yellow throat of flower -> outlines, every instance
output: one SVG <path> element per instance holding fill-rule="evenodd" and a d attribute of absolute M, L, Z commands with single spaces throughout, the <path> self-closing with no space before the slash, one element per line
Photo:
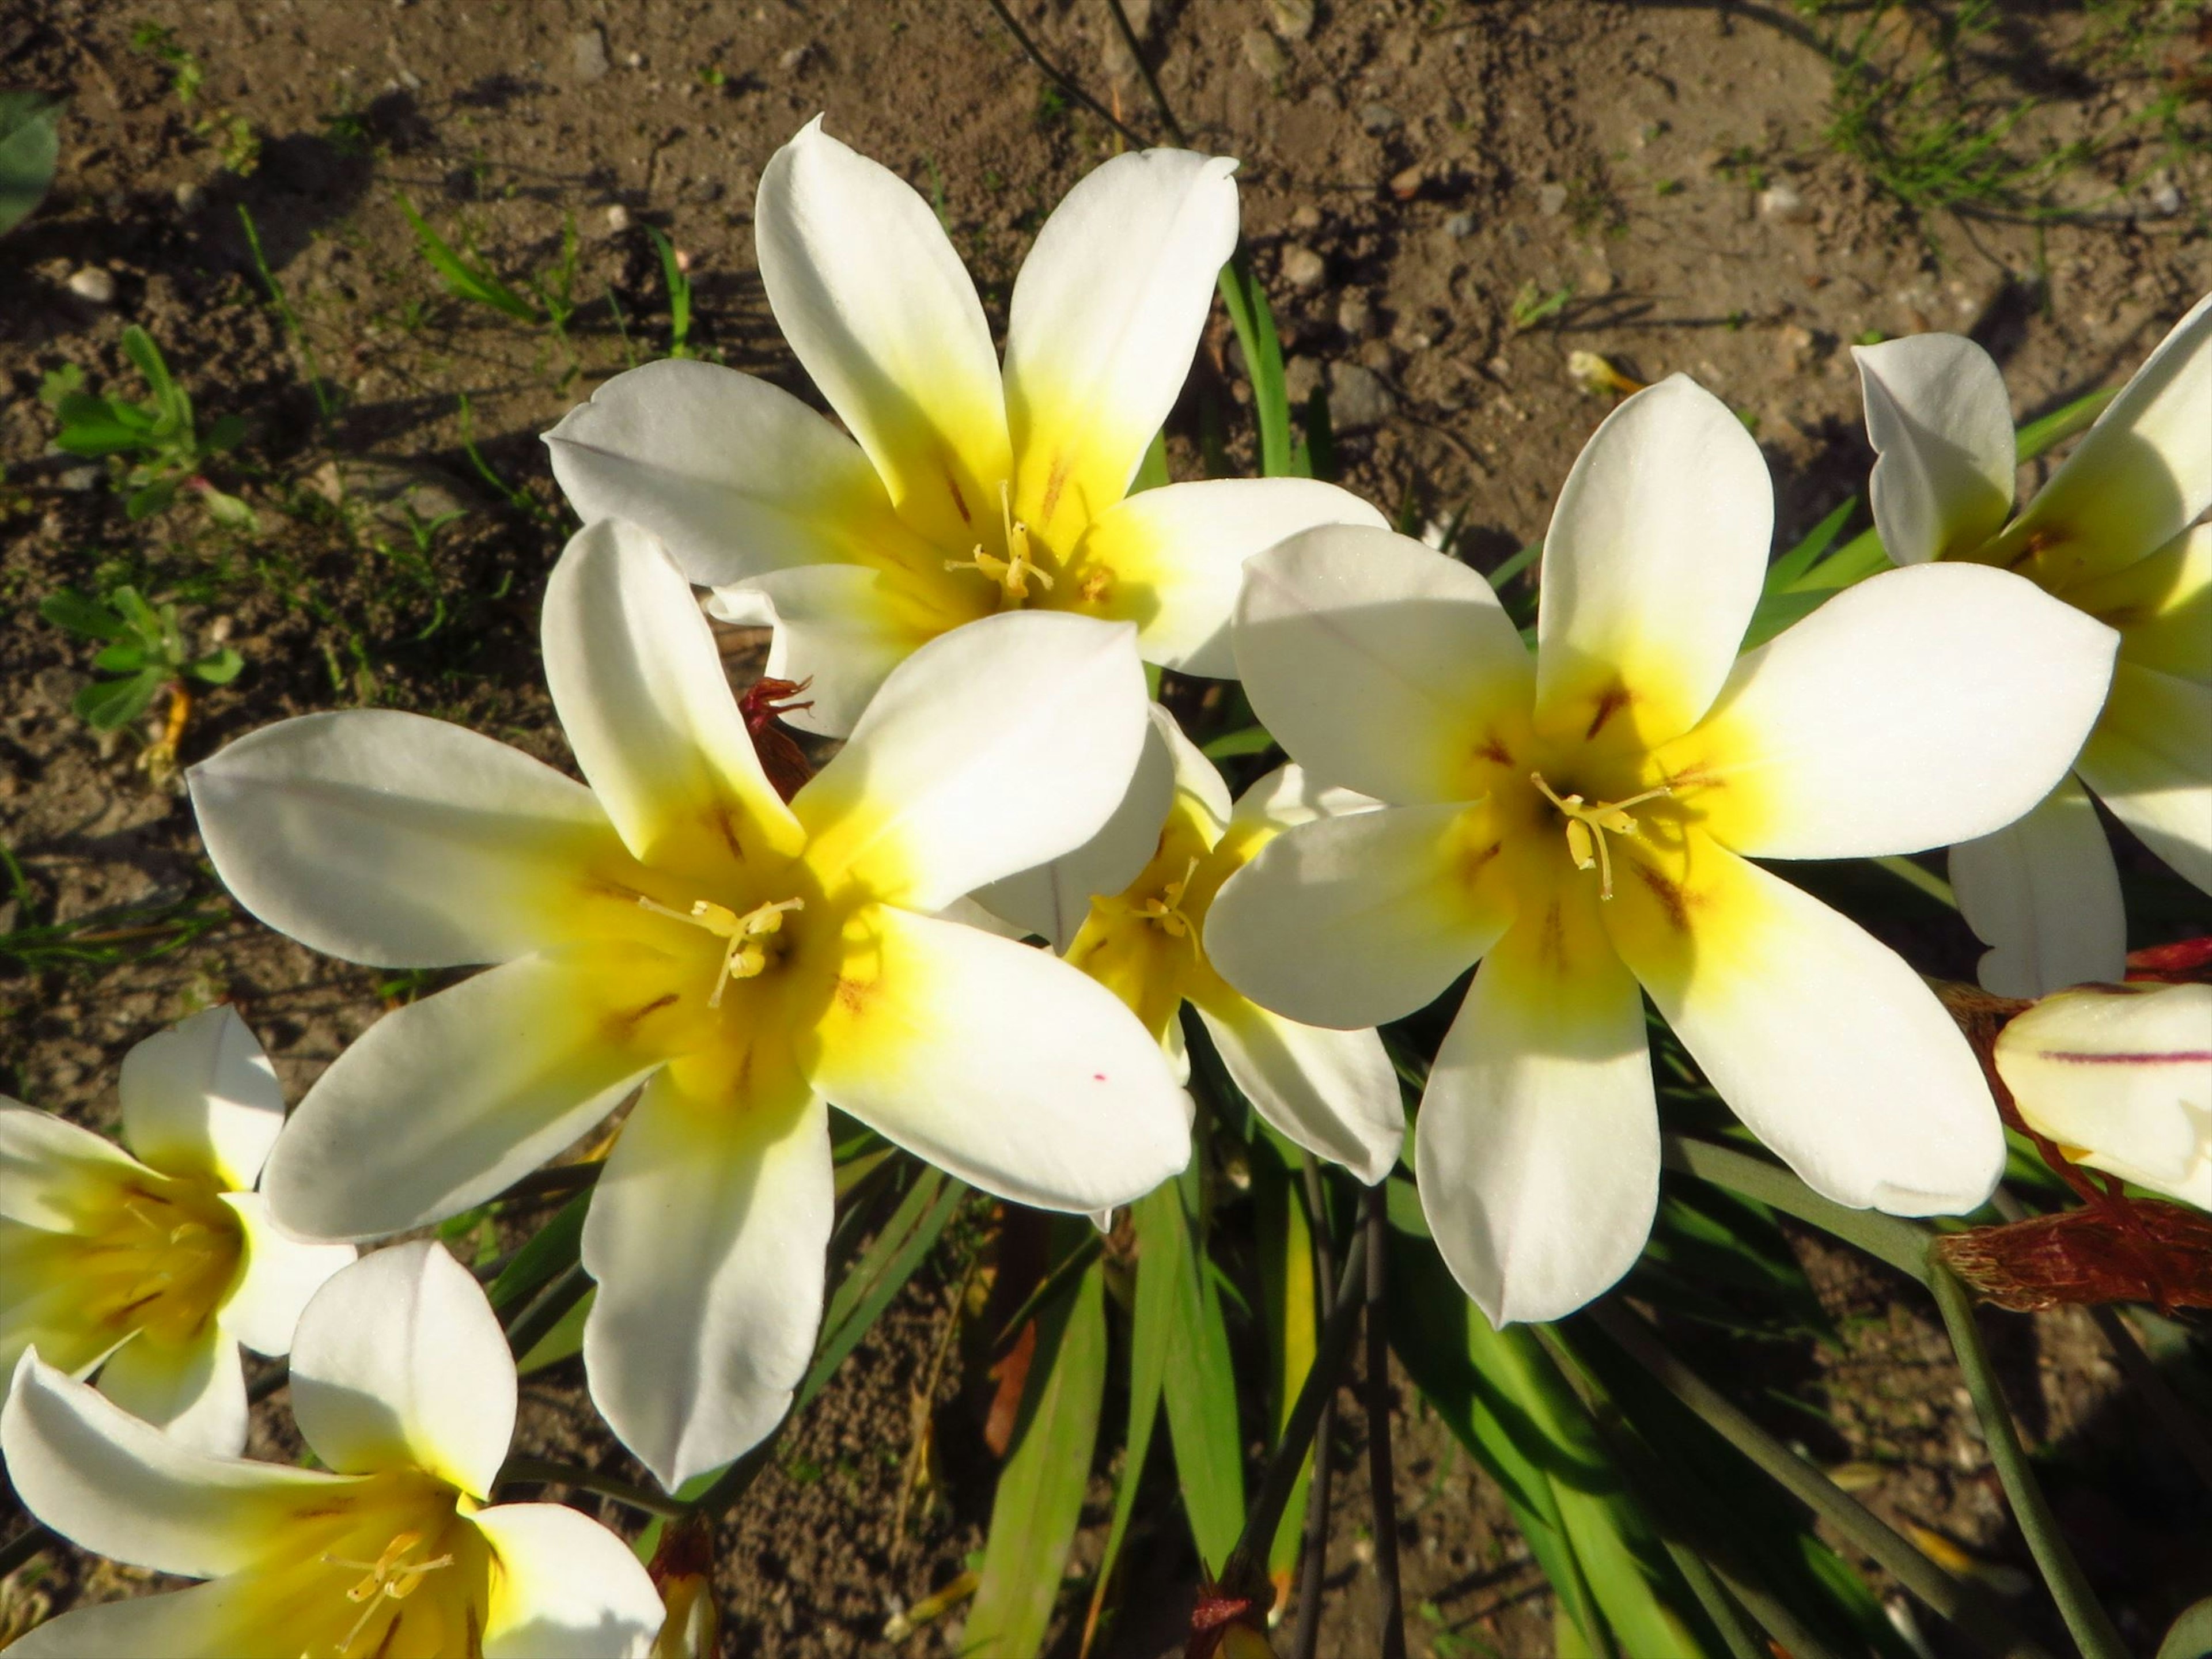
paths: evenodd
<path fill-rule="evenodd" d="M 1627 809 L 1673 793 L 1668 786 L 1656 787 L 1616 802 L 1587 802 L 1579 793 L 1558 794 L 1539 773 L 1531 772 L 1530 781 L 1565 818 L 1564 829 L 1570 855 L 1577 869 L 1588 872 L 1595 866 L 1600 872 L 1600 899 L 1609 900 L 1613 896 L 1612 863 L 1606 840 L 1608 836 L 1636 836 L 1641 833 L 1638 822 Z"/>
<path fill-rule="evenodd" d="M 1010 483 L 1000 483 L 1004 556 L 992 553 L 978 542 L 968 560 L 945 560 L 945 570 L 974 569 L 1001 587 L 1001 608 L 1018 608 L 1030 599 L 1032 582 L 1047 592 L 1054 586 L 1054 577 L 1034 558 L 1027 526 L 1012 514 Z"/>
<path fill-rule="evenodd" d="M 688 911 L 679 910 L 641 895 L 636 902 L 645 909 L 691 924 L 727 941 L 707 1006 L 719 1009 L 729 981 L 760 976 L 771 963 L 770 940 L 782 931 L 784 914 L 805 909 L 805 900 L 797 897 L 761 903 L 741 915 L 727 907 L 708 900 L 696 900 Z"/>
<path fill-rule="evenodd" d="M 233 1289 L 244 1260 L 244 1235 L 236 1216 L 221 1200 L 212 1182 L 148 1173 L 118 1185 L 112 1200 L 86 1231 L 68 1241 L 67 1267 L 82 1285 L 79 1312 L 91 1323 L 102 1350 L 121 1337 L 140 1332 L 157 1340 L 182 1343 L 197 1338 Z"/>

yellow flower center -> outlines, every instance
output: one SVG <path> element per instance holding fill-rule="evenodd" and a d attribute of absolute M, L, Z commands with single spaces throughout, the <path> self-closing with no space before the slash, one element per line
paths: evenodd
<path fill-rule="evenodd" d="M 1002 481 L 1000 490 L 1002 511 L 1003 556 L 988 551 L 980 542 L 975 545 L 968 560 L 945 560 L 945 570 L 974 569 L 1002 589 L 1001 607 L 1018 607 L 1030 598 L 1032 581 L 1048 592 L 1054 585 L 1054 577 L 1035 559 L 1027 526 L 1012 514 L 1010 484 Z M 1091 597 L 1086 582 L 1085 598 Z"/>
<path fill-rule="evenodd" d="M 1194 855 L 1187 861 L 1182 875 L 1164 884 L 1157 893 L 1146 896 L 1133 904 L 1133 914 L 1141 920 L 1156 927 L 1172 939 L 1195 941 L 1196 935 L 1190 918 L 1183 908 L 1186 891 L 1200 861 Z"/>
<path fill-rule="evenodd" d="M 1613 897 L 1613 871 L 1606 838 L 1610 835 L 1633 836 L 1641 833 L 1636 818 L 1626 810 L 1650 799 L 1672 795 L 1671 788 L 1662 785 L 1615 802 L 1587 802 L 1579 793 L 1557 794 L 1540 773 L 1531 772 L 1530 781 L 1565 819 L 1565 832 L 1570 855 L 1577 869 L 1600 871 L 1600 899 L 1609 900 Z"/>
<path fill-rule="evenodd" d="M 723 904 L 703 899 L 696 901 L 687 913 L 641 895 L 636 901 L 643 908 L 691 924 L 727 941 L 708 1003 L 709 1008 L 720 1008 L 728 981 L 757 977 L 772 963 L 769 941 L 782 932 L 784 914 L 804 909 L 805 901 L 797 897 L 761 903 L 741 915 Z"/>
<path fill-rule="evenodd" d="M 414 1593 L 428 1573 L 452 1567 L 455 1559 L 451 1552 L 432 1558 L 413 1561 L 407 1559 L 423 1545 L 422 1534 L 412 1529 L 398 1532 L 374 1562 L 348 1559 L 326 1553 L 320 1558 L 325 1565 L 362 1570 L 366 1576 L 345 1592 L 346 1599 L 363 1609 L 335 1650 L 341 1659 L 351 1651 L 363 1628 L 385 1601 L 400 1601 Z"/>
<path fill-rule="evenodd" d="M 235 1282 L 244 1252 L 243 1234 L 236 1217 L 220 1200 L 211 1182 L 150 1173 L 118 1185 L 112 1203 L 84 1235 L 70 1241 L 83 1283 L 82 1310 L 102 1335 L 101 1349 L 123 1335 L 139 1331 L 173 1343 L 197 1337 Z"/>

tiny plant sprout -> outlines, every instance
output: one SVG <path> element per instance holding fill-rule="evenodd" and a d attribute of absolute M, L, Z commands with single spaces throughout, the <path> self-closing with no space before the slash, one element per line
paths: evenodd
<path fill-rule="evenodd" d="M 106 642 L 93 663 L 99 675 L 73 699 L 73 711 L 98 732 L 115 732 L 145 713 L 157 696 L 166 692 L 169 699 L 162 732 L 140 760 L 158 787 L 173 774 L 177 751 L 191 707 L 187 681 L 218 687 L 234 681 L 244 665 L 237 649 L 219 641 L 211 651 L 195 655 L 186 643 L 173 601 L 152 605 L 129 584 L 111 588 L 105 603 L 65 590 L 50 596 L 39 607 L 45 620 L 75 635 Z"/>
<path fill-rule="evenodd" d="M 236 416 L 222 416 L 203 432 L 198 428 L 190 397 L 174 380 L 160 349 L 143 329 L 133 324 L 122 335 L 123 349 L 142 374 L 152 395 L 142 403 L 85 392 L 82 369 L 72 363 L 46 374 L 40 396 L 60 422 L 54 446 L 66 453 L 94 458 L 116 457 L 127 463 L 121 479 L 129 519 L 142 520 L 169 506 L 181 488 L 195 493 L 210 518 L 226 527 L 252 532 L 258 528 L 255 515 L 244 501 L 214 487 L 202 474 L 207 458 L 234 449 L 246 434 L 245 422 Z"/>

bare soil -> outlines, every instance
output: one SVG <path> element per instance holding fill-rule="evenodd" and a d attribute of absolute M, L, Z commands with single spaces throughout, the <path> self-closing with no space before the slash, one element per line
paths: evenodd
<path fill-rule="evenodd" d="M 647 223 L 684 252 L 696 287 L 694 348 L 812 397 L 777 337 L 751 259 L 751 201 L 762 164 L 813 114 L 933 198 L 998 318 L 1024 250 L 1054 201 L 1120 140 L 1048 84 L 981 1 L 152 0 L 10 0 L 0 4 L 0 82 L 70 94 L 55 194 L 0 250 L 0 838 L 21 868 L 0 931 L 76 921 L 87 962 L 0 956 L 0 1090 L 104 1127 L 123 1050 L 196 1006 L 234 998 L 295 1094 L 411 984 L 319 958 L 238 916 L 212 883 L 182 799 L 139 766 L 147 732 L 99 739 L 69 712 L 93 647 L 39 618 L 47 594 L 134 581 L 246 655 L 243 676 L 198 698 L 184 760 L 282 715 L 366 702 L 459 719 L 565 764 L 534 660 L 540 583 L 569 527 L 534 435 L 629 362 L 660 355 L 670 321 Z M 1999 357 L 2023 418 L 2124 376 L 2212 279 L 2203 14 L 2185 3 L 2014 4 L 1954 53 L 1938 90 L 1982 117 L 2033 101 L 2004 143 L 2030 158 L 2093 145 L 2029 191 L 2063 217 L 1994 199 L 1920 213 L 1898 198 L 1895 167 L 1839 140 L 1834 46 L 1909 67 L 1942 52 L 1944 14 L 1839 7 L 1520 0 L 1163 0 L 1132 5 L 1148 63 L 1194 144 L 1240 157 L 1245 228 L 1281 328 L 1294 392 L 1329 392 L 1343 480 L 1419 527 L 1456 524 L 1459 550 L 1485 568 L 1539 537 L 1572 457 L 1612 403 L 1570 379 L 1570 354 L 1593 351 L 1638 380 L 1687 372 L 1743 412 L 1775 470 L 1785 542 L 1863 484 L 1867 465 L 1850 343 L 1933 327 L 1973 333 Z M 957 1650 L 958 1610 L 895 1644 L 886 1623 L 953 1579 L 981 1542 L 992 1474 L 965 1285 L 989 1232 L 982 1206 L 963 1221 L 794 1432 L 721 1539 L 726 1652 L 773 1658 Z M 1843 1343 L 1756 1361 L 1709 1345 L 1698 1359 L 1893 1519 L 1931 1528 L 2002 1576 L 2027 1565 L 1933 1315 L 1884 1275 L 1808 1237 L 1798 1243 Z M 2211 1581 L 2206 1510 L 2154 1457 L 2095 1328 L 2072 1316 L 1992 1320 L 2031 1437 L 2051 1450 L 2072 1534 L 2139 1644 Z M 1400 1377 L 1395 1494 L 1415 1653 L 1549 1653 L 1551 1599 L 1497 1498 Z M 252 435 L 210 475 L 255 507 L 258 537 L 217 530 L 188 501 L 134 525 L 98 466 L 53 452 L 41 377 L 76 362 L 96 391 L 137 390 L 118 342 L 129 322 L 150 331 L 202 413 L 245 416 Z M 1126 1612 L 1099 1650 L 1145 1658 L 1176 1650 L 1196 1571 L 1161 1460 L 1132 1546 Z M 558 268 L 572 238 L 574 316 L 561 337 L 452 297 L 422 261 L 396 197 L 513 283 Z M 1345 1395 L 1323 1654 L 1371 1651 L 1374 1544 L 1354 1398 Z M 1143 133 L 1165 131 L 1103 3 L 1015 0 L 1038 46 Z M 1174 470 L 1192 477 L 1209 427 L 1254 471 L 1245 386 L 1218 321 L 1170 432 Z M 526 1449 L 644 1478 L 595 1430 L 573 1361 L 526 1384 Z M 72 1557 L 11 1585 L 0 1615 L 136 1589 L 136 1576 Z M 1970 972 L 1974 947 L 1955 923 L 1930 922 L 1913 940 L 1930 970 Z M 241 209 L 303 332 L 290 333 L 254 269 Z M 1113 1488 L 1101 1468 L 1077 1559 L 1095 1562 Z M 288 1455 L 289 1425 L 272 1415 L 257 1449 Z M 178 95 L 175 52 L 203 71 L 189 104 Z M 113 279 L 106 303 L 70 285 L 88 268 Z M 459 514 L 417 549 L 415 522 Z"/>

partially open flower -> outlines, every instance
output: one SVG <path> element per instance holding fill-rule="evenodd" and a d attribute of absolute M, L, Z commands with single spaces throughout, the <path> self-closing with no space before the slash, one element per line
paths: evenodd
<path fill-rule="evenodd" d="M 177 1444 L 28 1352 L 19 1364 L 0 1422 L 0 1449 L 24 1506 L 57 1532 L 94 1553 L 160 1571 L 214 1581 L 193 1589 L 86 1607 L 51 1620 L 9 1650 L 28 1659 L 149 1654 L 333 1659 L 480 1653 L 486 1659 L 631 1659 L 644 1654 L 662 1620 L 662 1604 L 646 1571 L 619 1538 L 577 1511 L 549 1503 L 486 1505 L 514 1425 L 517 1376 L 502 1333 L 476 1281 L 438 1245 L 424 1241 L 377 1253 L 335 1275 L 307 1304 L 295 1345 L 289 1390 L 301 1433 L 330 1472 L 216 1456 Z"/>
<path fill-rule="evenodd" d="M 1901 854 L 1988 832 L 2034 804 L 2065 769 L 2104 697 L 2112 632 L 2004 572 L 1947 565 L 1887 573 L 1841 594 L 1780 636 L 1738 659 L 1769 551 L 1772 490 L 1757 446 L 1722 403 L 1679 376 L 1628 398 L 1593 435 L 1565 483 L 1544 546 L 1538 648 L 1533 659 L 1481 575 L 1407 538 L 1353 528 L 1305 532 L 1254 560 L 1233 627 L 1239 667 L 1256 713 L 1311 777 L 1376 797 L 1383 808 L 1296 826 L 1269 842 L 1215 897 L 1204 943 L 1227 981 L 1291 1019 L 1352 1028 L 1406 1016 L 1481 964 L 1431 1071 L 1415 1133 L 1419 1189 L 1441 1254 L 1492 1322 L 1556 1318 L 1607 1288 L 1642 1250 L 1657 1200 L 1659 1142 L 1643 997 L 1647 994 L 1737 1115 L 1816 1189 L 1840 1203 L 1911 1215 L 1967 1210 L 1985 1199 L 2003 1162 L 2002 1128 L 1975 1056 L 1922 979 L 1893 951 L 1759 862 Z"/>
<path fill-rule="evenodd" d="M 2196 523 L 2212 505 L 2212 296 L 2184 316 L 2026 508 L 2013 517 L 2016 442 L 2003 379 L 1986 351 L 1962 337 L 1931 333 L 1857 349 L 1869 434 L 1880 455 L 1869 489 L 1878 532 L 1894 562 L 1961 561 L 2014 570 L 2119 632 L 2118 658 L 2106 702 L 2069 775 L 2020 821 L 1953 847 L 1950 871 L 1964 915 L 1990 948 L 1979 969 L 1985 988 L 2009 996 L 2034 996 L 2072 984 L 2122 977 L 2125 927 L 2118 873 L 2090 793 L 2183 877 L 2212 893 L 2212 525 Z"/>
<path fill-rule="evenodd" d="M 1045 222 L 1012 289 L 1002 368 L 978 295 L 931 205 L 896 174 L 828 135 L 816 119 L 775 154 L 763 173 L 754 220 L 762 283 L 785 338 L 851 437 L 789 394 L 754 376 L 696 361 L 657 362 L 613 378 L 546 434 L 555 475 L 583 519 L 620 516 L 654 531 L 692 581 L 715 587 L 720 615 L 776 627 L 767 672 L 811 684 L 811 707 L 792 718 L 807 730 L 843 735 L 888 672 L 925 641 L 1006 609 L 1045 608 L 1134 623 L 1145 659 L 1201 675 L 1234 672 L 1224 630 L 1246 556 L 1316 523 L 1382 524 L 1375 508 L 1343 489 L 1307 478 L 1208 480 L 1128 494 L 1144 455 L 1182 388 L 1238 225 L 1233 160 L 1166 149 L 1114 156 L 1081 180 Z"/>
<path fill-rule="evenodd" d="M 255 1182 L 285 1117 L 283 1095 L 265 1055 L 235 1011 L 210 1008 L 134 1047 L 125 1058 L 119 1084 L 124 1149 L 50 1114 L 0 1101 L 0 1363 L 10 1366 L 33 1345 L 47 1362 L 76 1377 L 97 1373 L 99 1388 L 123 1407 L 191 1445 L 231 1455 L 245 1446 L 248 1408 L 239 1345 L 276 1356 L 288 1352 L 301 1310 L 322 1282 L 355 1259 L 351 1246 L 298 1243 L 272 1225 Z"/>
<path fill-rule="evenodd" d="M 2024 1123 L 2054 1143 L 2073 1162 L 2212 1210 L 2212 984 L 2087 985 L 2045 997 L 2008 1022 L 1995 1041 L 1994 1062 Z"/>

